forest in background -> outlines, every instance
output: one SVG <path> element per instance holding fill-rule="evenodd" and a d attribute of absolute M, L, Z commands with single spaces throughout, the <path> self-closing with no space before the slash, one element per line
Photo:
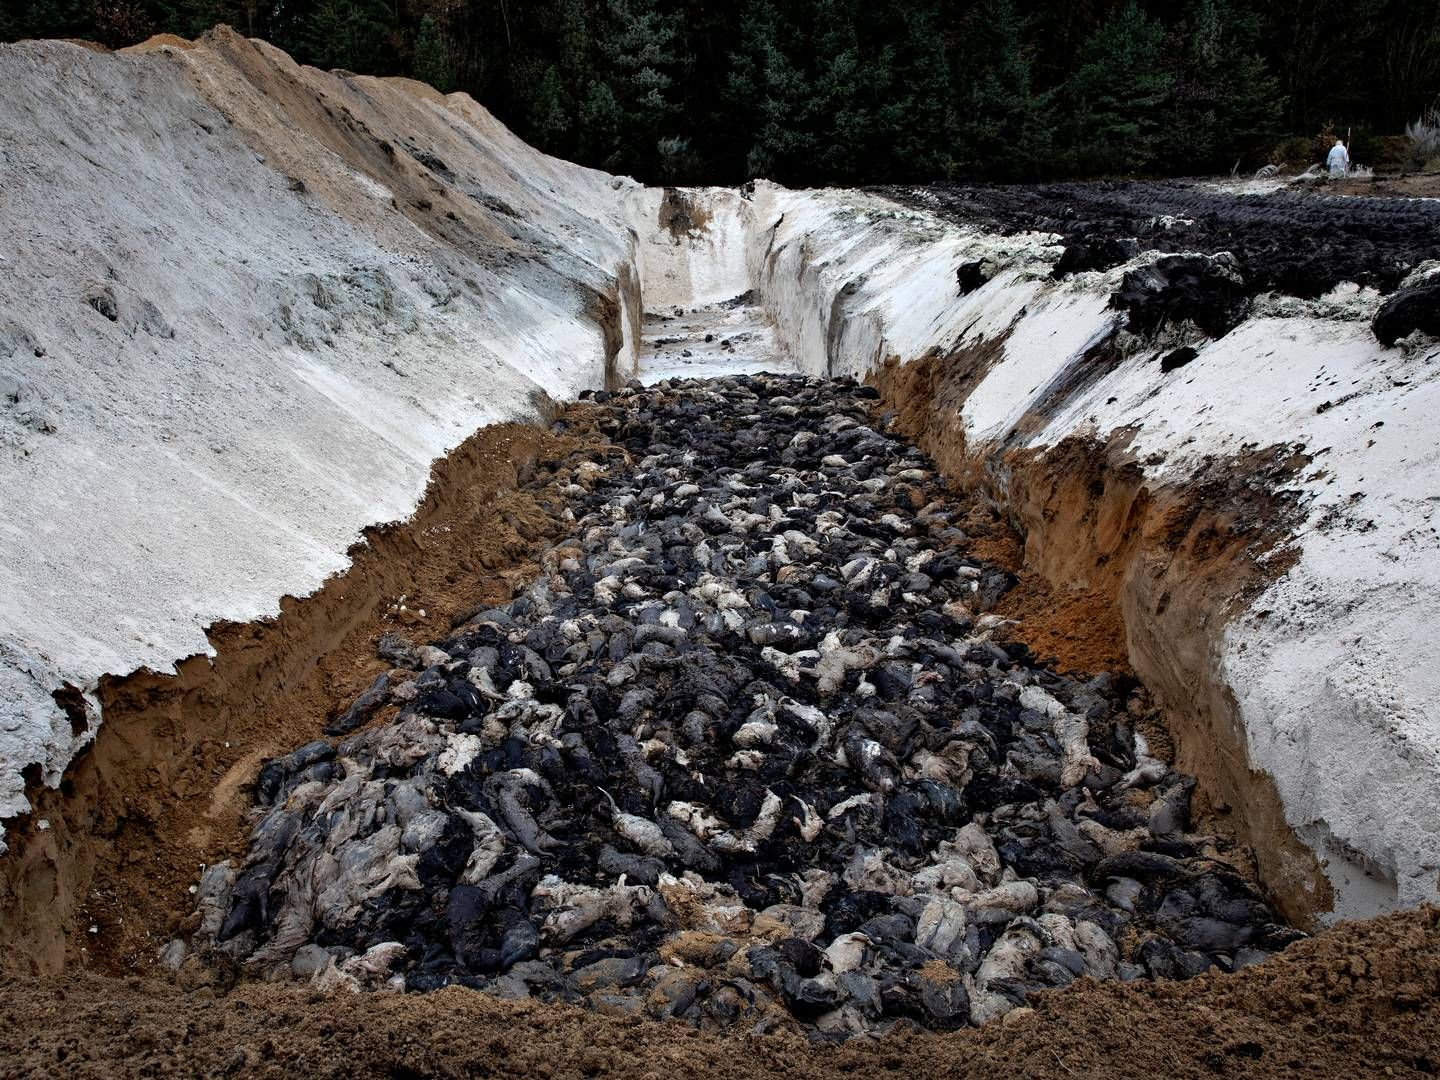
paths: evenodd
<path fill-rule="evenodd" d="M 916 182 L 946 179 L 1026 180 L 1078 176 L 1247 172 L 1267 162 L 1307 165 L 1335 134 L 1353 133 L 1352 158 L 1369 164 L 1395 153 L 1395 136 L 1434 105 L 1440 86 L 1440 0 L 835 0 L 0 0 L 0 39 L 76 36 L 119 48 L 163 31 L 193 38 L 222 21 L 286 50 L 302 62 L 367 74 L 414 76 L 447 91 L 466 90 L 528 141 L 553 154 L 655 183 L 730 183 L 762 175 L 787 184 Z"/>

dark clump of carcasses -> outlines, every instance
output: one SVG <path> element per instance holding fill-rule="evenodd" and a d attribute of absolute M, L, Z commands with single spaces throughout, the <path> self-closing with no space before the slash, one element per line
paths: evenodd
<path fill-rule="evenodd" d="M 1398 291 L 1386 300 L 1376 313 L 1372 323 L 1373 333 L 1382 344 L 1389 346 L 1417 331 L 1430 336 L 1440 335 L 1440 283 L 1432 279 L 1409 288 Z"/>
<path fill-rule="evenodd" d="M 797 1026 L 817 1039 L 983 1023 L 1074 979 L 1180 978 L 1255 962 L 1297 938 L 1189 826 L 1191 782 L 1151 755 L 1135 724 L 1144 709 L 1133 685 L 1105 674 L 1086 680 L 1057 675 L 993 634 L 1003 621 L 986 612 L 1015 579 L 970 557 L 958 507 L 915 448 L 872 427 L 873 392 L 850 382 L 761 376 L 667 383 L 590 397 L 600 428 L 624 454 L 582 463 L 567 489 L 574 531 L 543 554 L 541 576 L 511 603 L 481 611 L 433 646 L 386 634 L 380 651 L 394 667 L 333 724 L 344 740 L 314 742 L 264 766 L 255 789 L 257 820 L 244 864 L 210 866 L 200 883 L 193 957 L 173 945 L 167 955 L 178 966 L 219 949 L 256 976 L 421 992 L 457 983 L 508 998 L 578 1003 L 609 1014 L 673 1018 L 707 1029 Z"/>
<path fill-rule="evenodd" d="M 1345 196 L 1295 190 L 1276 191 L 1263 196 L 1239 196 L 1206 183 L 1180 180 L 1114 180 L 1021 185 L 938 184 L 924 187 L 894 186 L 878 189 L 884 196 L 964 223 L 1006 234 L 1029 230 L 1053 234 L 1064 250 L 1052 270 L 1055 278 L 1117 267 L 1150 250 L 1167 256 L 1151 265 L 1127 272 L 1111 303 L 1128 313 L 1130 330 L 1147 334 L 1162 325 L 1190 320 L 1214 338 L 1232 330 L 1247 315 L 1250 300 L 1267 292 L 1317 299 L 1347 281 L 1395 296 L 1373 323 L 1376 338 L 1387 346 L 1417 330 L 1430 335 L 1440 333 L 1440 293 L 1404 286 L 1414 269 L 1440 256 L 1440 203 L 1432 199 Z M 979 285 L 967 281 L 962 269 L 959 285 L 963 295 Z"/>

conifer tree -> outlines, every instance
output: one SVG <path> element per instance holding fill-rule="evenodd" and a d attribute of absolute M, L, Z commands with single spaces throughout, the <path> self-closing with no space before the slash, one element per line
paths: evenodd
<path fill-rule="evenodd" d="M 963 175 L 1015 179 L 1036 175 L 1046 164 L 1054 133 L 1053 94 L 1035 92 L 1032 82 L 1032 62 L 1026 46 L 1025 25 L 1012 0 L 982 0 L 967 22 L 965 61 L 959 73 L 957 171 Z"/>
<path fill-rule="evenodd" d="M 726 103 L 738 125 L 748 136 L 744 169 L 751 176 L 775 176 L 777 167 L 783 169 L 793 153 L 808 154 L 811 146 L 807 133 L 802 130 L 801 106 L 809 91 L 804 74 L 794 67 L 779 46 L 783 30 L 775 0 L 747 0 L 741 17 L 739 41 L 731 57 L 725 92 Z"/>
<path fill-rule="evenodd" d="M 5 11 L 10 21 L 10 27 L 5 34 L 5 40 L 22 37 L 44 38 L 53 37 L 72 37 L 91 38 L 95 36 L 94 5 L 84 0 L 29 0 L 29 3 L 5 4 Z"/>
<path fill-rule="evenodd" d="M 1162 152 L 1168 166 L 1181 172 L 1196 172 L 1230 168 L 1234 161 L 1265 146 L 1273 138 L 1277 124 L 1278 85 L 1255 50 L 1260 25 L 1253 14 L 1230 0 L 1192 0 L 1174 35 L 1175 43 L 1170 52 L 1174 76 L 1174 98 L 1166 123 Z"/>
<path fill-rule="evenodd" d="M 240 22 L 240 12 L 235 5 L 224 0 L 160 0 L 156 5 L 156 24 L 163 29 L 186 38 L 196 38 L 217 24 Z"/>
<path fill-rule="evenodd" d="M 558 0 L 0 0 L 0 37 L 85 37 L 122 45 L 156 29 L 193 37 L 220 21 L 291 52 L 299 61 L 372 74 L 410 73 L 440 88 L 468 91 L 523 136 L 577 160 L 652 181 L 736 182 L 760 174 L 792 184 L 933 181 L 946 175 L 1007 180 L 1144 171 L 1192 174 L 1254 164 L 1274 151 L 1281 130 L 1308 139 L 1330 121 L 1342 130 L 1397 134 L 1434 101 L 1440 70 L 1440 0 L 1064 0 Z"/>
<path fill-rule="evenodd" d="M 392 22 L 392 10 L 381 0 L 319 0 L 305 25 L 304 40 L 309 60 L 319 66 L 343 69 L 363 73 L 372 73 L 387 70 L 389 38 Z"/>
<path fill-rule="evenodd" d="M 452 59 L 450 42 L 432 15 L 428 13 L 422 17 L 417 34 L 412 61 L 412 72 L 415 78 L 429 84 L 441 92 L 449 92 L 454 87 L 454 67 Z"/>
<path fill-rule="evenodd" d="M 816 0 L 815 73 L 811 100 L 805 104 L 804 113 L 814 117 L 819 132 L 817 164 L 819 175 L 843 182 L 855 176 L 867 148 L 877 140 L 880 119 L 876 111 L 885 98 L 876 85 L 888 67 L 889 51 L 876 63 L 862 53 L 857 30 L 855 0 Z"/>
<path fill-rule="evenodd" d="M 1172 87 L 1171 77 L 1163 63 L 1164 30 L 1133 1 L 1129 1 L 1090 35 L 1081 50 L 1080 64 L 1064 89 L 1070 108 L 1070 166 L 1084 174 L 1131 173 L 1154 165 Z"/>
<path fill-rule="evenodd" d="M 621 113 L 618 158 L 630 172 L 655 164 L 659 139 L 681 134 L 675 121 L 680 111 L 678 84 L 689 60 L 683 50 L 679 11 L 662 0 L 607 0 L 607 14 L 598 43 L 604 61 L 605 81 Z"/>
<path fill-rule="evenodd" d="M 568 90 L 575 96 L 580 96 L 581 88 L 587 86 L 593 76 L 594 67 L 591 58 L 592 32 L 584 0 L 559 0 L 558 14 L 558 65 L 560 76 Z"/>
<path fill-rule="evenodd" d="M 591 84 L 580 109 L 580 129 L 577 141 L 582 159 L 610 171 L 619 171 L 624 164 L 621 134 L 625 121 L 625 115 L 614 93 L 606 82 L 598 81 Z"/>
<path fill-rule="evenodd" d="M 557 68 L 553 64 L 546 71 L 531 99 L 528 128 L 532 141 L 541 149 L 554 153 L 564 152 L 560 140 L 571 127 L 568 97 L 565 91 Z"/>
<path fill-rule="evenodd" d="M 956 121 L 950 74 L 950 60 L 942 27 L 941 4 L 936 0 L 925 2 L 903 2 L 898 5 L 903 32 L 896 35 L 902 44 L 896 59 L 895 79 L 888 94 L 898 105 L 898 113 L 887 115 L 887 125 L 894 127 L 888 180 L 923 180 L 947 175 L 955 155 Z M 903 88 L 904 94 L 896 94 L 896 87 Z"/>

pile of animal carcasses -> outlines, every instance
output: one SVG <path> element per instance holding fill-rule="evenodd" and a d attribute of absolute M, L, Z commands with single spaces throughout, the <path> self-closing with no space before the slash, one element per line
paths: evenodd
<path fill-rule="evenodd" d="M 511 603 L 479 612 L 434 646 L 386 635 L 379 652 L 394 667 L 335 722 L 346 738 L 311 743 L 264 766 L 256 786 L 257 820 L 244 864 L 209 867 L 199 885 L 197 955 L 221 949 L 254 976 L 419 992 L 456 983 L 506 997 L 577 1003 L 611 1014 L 676 1018 L 703 1027 L 798 1025 L 821 1040 L 914 1025 L 942 1030 L 999 1017 L 1037 991 L 1080 979 L 1180 978 L 1255 962 L 1296 937 L 1189 826 L 1190 781 L 1150 755 L 1127 710 L 1134 688 L 1107 674 L 1080 681 L 1037 666 L 1024 646 L 991 640 L 997 617 L 984 613 L 1015 579 L 969 558 L 958 507 L 915 448 L 872 427 L 873 391 L 845 382 L 764 376 L 672 383 L 592 397 L 602 429 L 629 458 L 582 465 L 569 488 L 574 534 L 544 553 L 542 575 Z"/>

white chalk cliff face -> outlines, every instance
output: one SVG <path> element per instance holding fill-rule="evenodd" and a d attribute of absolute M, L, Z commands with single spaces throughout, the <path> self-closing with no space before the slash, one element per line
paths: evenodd
<path fill-rule="evenodd" d="M 520 142 L 472 100 L 400 80 L 343 77 L 298 67 L 278 51 L 222 31 L 194 47 L 106 55 L 54 42 L 0 48 L 0 504 L 0 819 L 23 813 L 26 768 L 53 786 L 101 720 L 90 692 L 99 679 L 209 651 L 205 626 L 275 614 L 282 595 L 305 596 L 348 563 L 346 552 L 365 526 L 410 515 L 433 462 L 485 424 L 534 415 L 539 393 L 561 401 L 614 375 L 641 374 L 640 311 L 717 304 L 750 290 L 771 325 L 777 366 L 856 377 L 1003 338 L 999 354 L 954 410 L 965 451 L 1004 499 L 1008 453 L 1036 459 L 1073 436 L 1106 442 L 1122 431 L 1146 483 L 1177 487 L 1257 445 L 1302 444 L 1314 463 L 1291 482 L 1303 510 L 1290 564 L 1207 626 L 1208 655 L 1168 659 L 1131 629 L 1140 674 L 1180 667 L 1228 702 L 1248 766 L 1271 777 L 1289 825 L 1323 860 L 1340 915 L 1366 914 L 1435 897 L 1440 866 L 1440 696 L 1434 614 L 1440 467 L 1427 419 L 1437 414 L 1436 351 L 1381 349 L 1364 322 L 1309 310 L 1249 320 L 1177 372 L 1162 373 L 1153 348 L 1137 343 L 1099 378 L 1075 378 L 1084 355 L 1118 328 L 1106 301 L 1120 271 L 1049 282 L 1058 249 L 1047 235 L 989 236 L 858 192 L 792 192 L 762 183 L 749 190 L 659 191 L 546 157 Z M 990 281 L 961 296 L 956 268 L 985 259 Z"/>
<path fill-rule="evenodd" d="M 519 141 L 472 100 L 407 81 L 343 78 L 299 66 L 274 49 L 222 31 L 197 48 L 108 55 L 57 42 L 0 46 L 0 494 L 0 818 L 26 811 L 21 772 L 34 763 L 52 787 L 100 719 L 72 693 L 68 717 L 51 696 L 67 685 L 87 693 L 102 674 L 170 668 L 177 659 L 209 651 L 205 626 L 277 614 L 282 595 L 305 596 L 340 569 L 364 526 L 408 517 L 423 492 L 432 462 L 485 424 L 534 415 L 541 394 L 560 400 L 604 382 L 607 362 L 624 367 L 636 348 L 621 282 L 631 261 L 620 192 L 634 184 L 548 158 Z"/>

